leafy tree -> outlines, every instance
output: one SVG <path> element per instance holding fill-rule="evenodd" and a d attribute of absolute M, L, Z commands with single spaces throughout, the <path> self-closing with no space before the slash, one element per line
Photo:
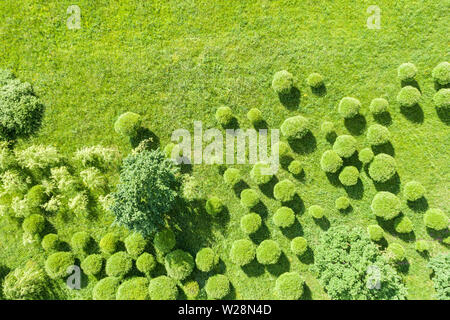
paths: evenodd
<path fill-rule="evenodd" d="M 428 265 L 434 272 L 434 277 L 432 278 L 437 295 L 436 297 L 441 300 L 450 300 L 450 253 L 445 254 L 441 254 L 431 259 Z"/>

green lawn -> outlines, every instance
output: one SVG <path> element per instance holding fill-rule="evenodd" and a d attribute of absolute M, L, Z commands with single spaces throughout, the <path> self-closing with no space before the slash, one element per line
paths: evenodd
<path fill-rule="evenodd" d="M 206 219 L 201 211 L 194 211 L 179 224 L 178 246 L 194 255 L 201 247 L 210 246 L 221 255 L 220 269 L 231 279 L 233 290 L 230 299 L 272 299 L 276 277 L 285 271 L 298 271 L 305 277 L 311 299 L 326 299 L 327 295 L 310 269 L 314 257 L 301 260 L 289 251 L 290 238 L 303 234 L 312 248 L 327 225 L 317 225 L 304 209 L 316 203 L 325 208 L 329 225 L 346 224 L 365 227 L 377 222 L 369 206 L 377 190 L 365 169 L 361 170 L 362 185 L 349 191 L 330 182 L 320 167 L 320 156 L 332 146 L 319 131 L 323 120 L 333 121 L 338 135 L 351 133 L 357 138 L 359 151 L 366 146 L 365 131 L 370 124 L 376 123 L 368 108 L 372 98 L 383 97 L 389 101 L 391 142 L 398 168 L 399 183 L 387 187 L 400 195 L 404 183 L 414 179 L 425 185 L 427 206 L 440 208 L 449 215 L 450 199 L 450 139 L 449 120 L 438 116 L 431 100 L 436 90 L 430 72 L 440 62 L 450 60 L 448 36 L 450 1 L 404 0 L 394 1 L 380 0 L 376 3 L 381 9 L 381 30 L 367 29 L 367 8 L 373 2 L 348 0 L 328 1 L 263 0 L 259 1 L 172 1 L 76 1 L 82 12 L 81 30 L 68 30 L 66 26 L 66 10 L 72 1 L 21 1 L 5 0 L 0 3 L 0 68 L 12 70 L 18 78 L 31 83 L 47 108 L 42 129 L 34 138 L 19 142 L 18 149 L 33 144 L 51 144 L 67 155 L 84 146 L 94 145 L 117 146 L 124 156 L 132 149 L 130 143 L 114 132 L 113 123 L 122 112 L 132 111 L 145 116 L 145 125 L 158 136 L 162 147 L 169 142 L 172 131 L 180 128 L 193 129 L 193 121 L 202 120 L 204 128 L 218 126 L 214 117 L 217 106 L 231 106 L 241 128 L 252 127 L 245 114 L 252 108 L 260 108 L 270 128 L 278 128 L 287 117 L 300 114 L 312 120 L 312 152 L 294 154 L 304 165 L 305 177 L 297 181 L 283 168 L 277 175 L 278 180 L 289 178 L 294 181 L 303 204 L 296 211 L 298 223 L 285 234 L 273 225 L 271 217 L 280 205 L 268 192 L 262 193 L 249 177 L 250 165 L 239 166 L 247 183 L 261 194 L 266 209 L 260 212 L 266 226 L 254 239 L 257 243 L 270 237 L 279 243 L 284 253 L 277 266 L 266 268 L 256 263 L 244 268 L 236 267 L 229 259 L 229 251 L 234 240 L 245 238 L 239 226 L 240 218 L 246 213 L 234 191 L 226 186 L 218 168 L 206 165 L 194 165 L 192 175 L 200 182 L 203 199 L 215 194 L 223 199 L 228 209 L 228 217 L 215 221 Z M 410 299 L 433 299 L 434 291 L 426 259 L 414 250 L 414 239 L 387 232 L 387 242 L 398 241 L 406 248 L 410 268 L 402 268 Z M 6 218 L 0 221 L 0 260 L 12 269 L 30 258 L 45 260 L 43 249 L 23 247 L 20 225 Z M 395 99 L 401 86 L 397 78 L 397 67 L 404 62 L 413 62 L 419 71 L 416 79 L 422 93 L 420 108 L 411 113 L 402 113 Z M 69 219 L 70 223 L 50 217 L 52 224 L 67 242 L 75 231 L 88 230 L 98 241 L 109 227 L 112 216 L 100 216 L 97 220 Z M 294 74 L 300 94 L 298 107 L 285 107 L 271 88 L 272 75 L 283 68 Z M 362 102 L 361 123 L 344 122 L 337 112 L 337 104 L 344 96 L 354 96 Z M 402 212 L 414 222 L 414 238 L 432 240 L 423 223 L 423 210 L 413 210 L 403 201 Z M 325 76 L 326 95 L 318 96 L 306 85 L 306 77 L 314 71 Z M 349 192 L 353 211 L 343 215 L 334 208 L 335 199 Z M 68 292 L 72 298 L 90 298 L 94 280 L 90 279 L 80 292 Z M 434 238 L 430 256 L 449 250 Z M 203 287 L 207 275 L 197 271 L 192 276 Z"/>

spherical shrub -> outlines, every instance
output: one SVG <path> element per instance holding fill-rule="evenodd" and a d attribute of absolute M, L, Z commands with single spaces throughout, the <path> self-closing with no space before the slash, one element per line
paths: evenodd
<path fill-rule="evenodd" d="M 198 295 L 200 290 L 199 285 L 197 281 L 189 281 L 183 285 L 183 290 L 185 294 L 188 299 L 192 300 L 196 299 Z"/>
<path fill-rule="evenodd" d="M 280 299 L 285 300 L 298 300 L 303 295 L 304 287 L 304 281 L 297 272 L 287 272 L 281 275 L 280 275 L 276 282 L 274 291 L 276 296 Z"/>
<path fill-rule="evenodd" d="M 289 165 L 288 167 L 288 171 L 294 175 L 299 175 L 303 170 L 303 168 L 301 162 L 297 160 L 293 160 Z"/>
<path fill-rule="evenodd" d="M 348 158 L 352 156 L 356 150 L 356 140 L 353 136 L 349 135 L 342 135 L 337 137 L 335 141 L 333 146 L 333 150 L 341 157 L 346 158 Z"/>
<path fill-rule="evenodd" d="M 283 70 L 275 73 L 273 78 L 272 85 L 273 90 L 279 94 L 289 94 L 294 86 L 294 78 L 292 74 L 285 70 Z"/>
<path fill-rule="evenodd" d="M 342 167 L 343 163 L 343 161 L 339 155 L 333 150 L 327 150 L 322 155 L 320 163 L 322 170 L 328 173 L 335 173 Z"/>
<path fill-rule="evenodd" d="M 373 213 L 377 216 L 387 220 L 393 219 L 399 215 L 401 207 L 401 202 L 397 196 L 389 192 L 383 191 L 379 191 L 375 196 L 372 201 L 371 206 Z"/>
<path fill-rule="evenodd" d="M 363 148 L 359 153 L 358 157 L 360 161 L 364 164 L 368 164 L 369 163 L 373 160 L 374 156 L 374 155 L 373 151 L 369 148 Z"/>
<path fill-rule="evenodd" d="M 132 260 L 130 256 L 125 252 L 121 251 L 114 254 L 107 260 L 106 265 L 106 273 L 108 276 L 121 278 L 128 274 L 132 267 Z"/>
<path fill-rule="evenodd" d="M 368 130 L 366 138 L 368 142 L 371 146 L 376 146 L 384 144 L 388 142 L 389 142 L 390 137 L 390 133 L 388 129 L 384 126 L 377 124 L 372 124 L 368 129 Z"/>
<path fill-rule="evenodd" d="M 412 63 L 404 63 L 399 66 L 397 71 L 398 77 L 400 81 L 410 81 L 414 79 L 417 73 L 417 69 L 415 65 Z"/>
<path fill-rule="evenodd" d="M 369 108 L 371 113 L 375 115 L 383 114 L 383 113 L 387 112 L 389 106 L 389 102 L 386 99 L 382 98 L 376 98 L 372 100 L 370 105 Z"/>
<path fill-rule="evenodd" d="M 344 196 L 340 196 L 342 197 L 337 198 L 335 202 L 335 208 L 338 210 L 344 210 L 348 209 L 350 205 L 350 201 L 348 197 Z"/>
<path fill-rule="evenodd" d="M 326 137 L 336 131 L 335 130 L 333 122 L 329 121 L 323 121 L 321 125 L 321 131 Z"/>
<path fill-rule="evenodd" d="M 85 274 L 90 275 L 97 275 L 101 271 L 103 264 L 103 259 L 101 255 L 97 254 L 92 254 L 87 257 L 82 261 L 81 266 L 82 269 Z"/>
<path fill-rule="evenodd" d="M 384 238 L 384 232 L 382 228 L 378 225 L 370 225 L 367 227 L 367 231 L 371 240 L 374 241 L 379 241 Z"/>
<path fill-rule="evenodd" d="M 114 125 L 114 128 L 117 133 L 122 135 L 125 136 L 132 137 L 136 136 L 137 132 L 141 125 L 141 116 L 138 114 L 131 112 L 126 112 L 119 116 Z"/>
<path fill-rule="evenodd" d="M 100 241 L 99 246 L 102 252 L 109 254 L 113 254 L 117 249 L 119 241 L 119 239 L 117 235 L 113 233 L 107 233 Z"/>
<path fill-rule="evenodd" d="M 275 213 L 273 217 L 273 221 L 275 225 L 281 228 L 285 228 L 289 227 L 293 225 L 295 221 L 295 216 L 294 212 L 291 208 L 287 207 L 280 207 Z"/>
<path fill-rule="evenodd" d="M 23 221 L 22 227 L 25 232 L 32 235 L 41 233 L 44 229 L 45 225 L 45 218 L 40 215 L 36 214 L 32 214 Z"/>
<path fill-rule="evenodd" d="M 273 176 L 271 169 L 270 164 L 261 162 L 259 162 L 255 164 L 250 172 L 250 175 L 253 181 L 259 185 L 262 185 L 267 183 L 270 182 Z"/>
<path fill-rule="evenodd" d="M 204 248 L 197 252 L 197 254 L 195 260 L 196 265 L 199 270 L 204 272 L 208 272 L 210 271 L 217 265 L 219 258 L 211 248 Z"/>
<path fill-rule="evenodd" d="M 58 251 L 60 245 L 60 241 L 58 235 L 56 234 L 48 234 L 44 236 L 42 241 L 41 244 L 44 250 L 48 252 L 57 251 Z"/>
<path fill-rule="evenodd" d="M 422 185 L 422 184 L 416 181 L 411 181 L 407 183 L 406 182 L 403 192 L 404 197 L 409 201 L 415 201 L 423 197 L 425 192 L 425 188 Z"/>
<path fill-rule="evenodd" d="M 402 217 L 397 217 L 395 220 L 394 227 L 396 232 L 398 233 L 405 234 L 409 233 L 413 231 L 413 224 L 411 220 L 408 217 L 404 216 L 400 216 Z"/>
<path fill-rule="evenodd" d="M 240 239 L 242 240 L 235 240 L 230 251 L 230 257 L 232 262 L 239 266 L 243 266 L 250 263 L 253 260 L 255 256 L 255 247 L 253 243 L 249 240 L 245 239 Z"/>
<path fill-rule="evenodd" d="M 450 83 L 450 63 L 446 62 L 441 62 L 433 69 L 432 74 L 433 80 L 440 84 L 444 86 Z"/>
<path fill-rule="evenodd" d="M 279 155 L 280 158 L 284 158 L 289 157 L 292 151 L 292 150 L 288 143 L 287 143 L 283 141 L 279 141 L 279 142 L 275 144 L 273 148 L 274 148 L 278 147 Z"/>
<path fill-rule="evenodd" d="M 249 213 L 242 217 L 240 222 L 240 226 L 242 231 L 247 234 L 251 234 L 254 233 L 259 230 L 260 226 L 261 227 L 262 221 L 261 217 L 258 214 L 254 213 Z"/>
<path fill-rule="evenodd" d="M 92 292 L 93 294 L 93 300 L 115 300 L 116 298 L 116 293 L 120 283 L 119 279 L 114 277 L 108 277 L 101 279 L 94 287 Z"/>
<path fill-rule="evenodd" d="M 325 212 L 323 208 L 321 206 L 317 205 L 313 205 L 309 207 L 308 212 L 312 217 L 316 219 L 320 219 L 323 218 Z"/>
<path fill-rule="evenodd" d="M 280 200 L 278 201 L 285 202 L 292 201 L 294 198 L 296 192 L 295 189 L 295 184 L 289 180 L 286 179 L 279 182 L 274 186 L 274 191 L 273 189 L 275 199 Z"/>
<path fill-rule="evenodd" d="M 234 118 L 233 113 L 230 107 L 223 106 L 218 108 L 215 114 L 215 117 L 218 123 L 222 125 L 228 125 L 233 119 Z"/>
<path fill-rule="evenodd" d="M 141 254 L 143 253 L 146 247 L 147 243 L 146 241 L 141 234 L 137 233 L 133 233 L 126 238 L 124 242 L 125 242 L 125 246 L 127 251 L 131 256 L 136 258 Z"/>
<path fill-rule="evenodd" d="M 445 213 L 441 210 L 436 208 L 430 208 L 432 209 L 428 209 L 424 216 L 424 223 L 426 227 L 436 230 L 441 230 L 448 229 L 449 223 L 449 219 Z"/>
<path fill-rule="evenodd" d="M 150 282 L 149 288 L 149 292 L 151 300 L 176 300 L 178 293 L 178 289 L 175 280 L 163 275 L 156 278 L 153 278 Z"/>
<path fill-rule="evenodd" d="M 170 253 L 165 256 L 165 266 L 167 271 L 167 275 L 177 280 L 183 280 L 187 278 L 192 272 L 195 266 L 193 257 L 188 253 L 182 250 L 178 249 Z"/>
<path fill-rule="evenodd" d="M 147 275 L 148 275 L 155 269 L 156 265 L 156 261 L 153 255 L 149 253 L 145 252 L 140 255 L 136 261 L 136 266 L 139 271 Z"/>
<path fill-rule="evenodd" d="M 357 168 L 353 166 L 346 166 L 344 168 L 339 175 L 339 179 L 341 183 L 345 186 L 353 186 L 357 184 L 359 177 L 359 172 Z"/>
<path fill-rule="evenodd" d="M 259 198 L 258 193 L 254 190 L 250 189 L 246 189 L 242 191 L 240 195 L 241 199 L 241 204 L 246 207 L 248 208 L 252 208 L 256 206 L 259 202 Z"/>
<path fill-rule="evenodd" d="M 323 76 L 318 73 L 311 73 L 307 79 L 307 83 L 310 87 L 315 88 L 319 88 L 323 86 L 324 82 Z"/>
<path fill-rule="evenodd" d="M 295 116 L 286 119 L 281 126 L 281 131 L 284 136 L 289 140 L 298 139 L 302 139 L 309 131 L 309 120 L 306 118 L 302 116 Z"/>
<path fill-rule="evenodd" d="M 169 229 L 165 229 L 156 233 L 153 242 L 155 249 L 160 252 L 165 253 L 169 252 L 175 247 L 176 243 L 175 235 L 173 231 Z"/>
<path fill-rule="evenodd" d="M 382 183 L 389 181 L 396 173 L 396 162 L 394 158 L 389 155 L 383 153 L 379 153 L 381 154 L 376 155 L 373 160 L 369 167 L 369 174 L 372 179 L 377 182 Z"/>
<path fill-rule="evenodd" d="M 41 185 L 36 185 L 29 189 L 26 197 L 28 206 L 34 213 L 38 213 L 41 212 L 41 207 L 48 199 L 48 197 L 45 192 L 45 188 Z"/>
<path fill-rule="evenodd" d="M 393 260 L 397 261 L 401 261 L 405 259 L 406 255 L 405 248 L 404 250 L 403 246 L 398 243 L 393 243 L 389 245 L 387 249 L 388 254 L 392 257 Z"/>
<path fill-rule="evenodd" d="M 239 169 L 233 168 L 229 168 L 224 172 L 223 176 L 226 184 L 232 187 L 233 187 L 241 181 L 241 174 Z"/>
<path fill-rule="evenodd" d="M 258 262 L 264 265 L 269 265 L 277 263 L 281 254 L 281 250 L 277 242 L 273 240 L 265 240 L 261 242 L 256 250 L 256 257 Z"/>
<path fill-rule="evenodd" d="M 295 237 L 295 238 L 291 240 L 290 247 L 292 252 L 296 255 L 302 255 L 306 252 L 308 248 L 308 244 L 306 239 L 302 237 Z"/>
<path fill-rule="evenodd" d="M 91 241 L 91 237 L 90 236 L 87 232 L 82 231 L 74 234 L 71 239 L 71 245 L 74 251 L 77 252 L 82 252 L 80 253 L 86 252 L 89 246 Z"/>
<path fill-rule="evenodd" d="M 416 88 L 411 86 L 406 86 L 402 88 L 397 96 L 397 102 L 403 107 L 412 107 L 416 105 L 420 101 L 421 95 L 420 91 Z"/>
<path fill-rule="evenodd" d="M 359 112 L 361 105 L 360 101 L 358 99 L 350 97 L 344 97 L 340 102 L 338 107 L 338 111 L 340 115 L 346 119 L 352 118 L 356 116 Z"/>
<path fill-rule="evenodd" d="M 50 278 L 55 279 L 62 278 L 68 275 L 67 271 L 69 267 L 75 264 L 75 259 L 72 253 L 68 252 L 58 252 L 54 253 L 48 257 L 45 263 L 45 269 Z"/>
<path fill-rule="evenodd" d="M 415 244 L 415 247 L 416 251 L 423 253 L 424 252 L 430 251 L 431 247 L 430 242 L 425 240 L 417 240 Z"/>
<path fill-rule="evenodd" d="M 214 299 L 221 299 L 228 295 L 230 291 L 230 283 L 228 279 L 225 275 L 221 275 L 219 274 L 213 276 L 209 278 L 205 286 L 205 290 L 209 298 Z"/>
<path fill-rule="evenodd" d="M 258 109 L 257 108 L 253 108 L 247 113 L 247 117 L 250 122 L 255 125 L 261 123 L 263 120 L 262 112 Z"/>
<path fill-rule="evenodd" d="M 147 278 L 141 277 L 137 277 L 132 279 L 131 279 L 124 282 L 120 285 L 117 291 L 116 300 L 149 300 L 149 282 Z"/>
<path fill-rule="evenodd" d="M 217 215 L 223 211 L 224 207 L 223 203 L 221 199 L 215 196 L 212 196 L 207 200 L 205 208 L 208 214 L 212 216 L 216 216 Z"/>
<path fill-rule="evenodd" d="M 450 109 L 450 89 L 446 88 L 442 89 L 441 89 L 434 95 L 433 100 L 434 104 L 438 111 L 439 110 L 446 110 Z"/>

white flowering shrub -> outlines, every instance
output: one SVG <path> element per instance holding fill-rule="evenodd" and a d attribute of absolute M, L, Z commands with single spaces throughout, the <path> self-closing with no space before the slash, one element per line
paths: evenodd
<path fill-rule="evenodd" d="M 61 192 L 64 193 L 69 193 L 75 190 L 77 186 L 77 182 L 75 178 L 73 177 L 65 166 L 61 166 L 61 167 L 51 169 L 51 178 L 55 184 L 57 189 Z"/>
<path fill-rule="evenodd" d="M 51 146 L 37 145 L 33 145 L 26 149 L 18 151 L 16 151 L 16 157 L 19 165 L 30 170 L 34 170 L 38 169 L 43 170 L 56 166 L 60 163 L 61 157 L 55 147 Z"/>
<path fill-rule="evenodd" d="M 110 210 L 110 208 L 114 202 L 114 199 L 112 195 L 110 194 L 106 194 L 108 195 L 101 195 L 98 197 L 98 201 L 101 207 L 105 212 L 109 212 Z"/>
<path fill-rule="evenodd" d="M 18 193 L 22 194 L 26 192 L 28 188 L 28 186 L 31 182 L 31 178 L 19 173 L 18 171 L 12 170 L 8 170 L 1 175 L 1 179 L 2 187 L 3 191 L 9 194 L 14 194 Z"/>
<path fill-rule="evenodd" d="M 16 165 L 16 160 L 13 153 L 9 147 L 9 144 L 6 142 L 0 142 L 0 171 L 3 172 L 7 170 Z"/>
<path fill-rule="evenodd" d="M 98 169 L 94 167 L 90 167 L 80 172 L 80 176 L 85 187 L 86 186 L 89 190 L 96 191 L 101 191 L 105 188 L 107 183 L 106 179 Z"/>
<path fill-rule="evenodd" d="M 68 201 L 68 205 L 69 209 L 75 213 L 77 215 L 86 215 L 87 213 L 89 200 L 87 196 L 84 192 L 80 192 Z"/>
<path fill-rule="evenodd" d="M 117 149 L 100 146 L 93 146 L 89 147 L 85 147 L 76 151 L 72 159 L 83 167 L 96 167 L 101 169 L 105 169 L 116 166 L 119 163 L 120 159 L 119 153 Z"/>
<path fill-rule="evenodd" d="M 28 205 L 27 199 L 16 196 L 12 198 L 11 203 L 11 207 L 16 217 L 27 217 L 30 213 L 30 211 Z"/>
<path fill-rule="evenodd" d="M 56 195 L 56 196 L 51 197 L 49 201 L 45 203 L 42 207 L 45 211 L 52 213 L 54 213 L 58 212 L 58 211 L 62 205 L 62 198 L 60 195 Z"/>

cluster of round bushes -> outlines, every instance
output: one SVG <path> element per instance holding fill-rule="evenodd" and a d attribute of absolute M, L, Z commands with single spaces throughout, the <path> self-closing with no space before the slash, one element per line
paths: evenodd
<path fill-rule="evenodd" d="M 412 63 L 404 63 L 400 65 L 397 70 L 399 80 L 403 82 L 408 81 L 413 81 L 417 73 L 417 69 L 415 65 Z"/>
<path fill-rule="evenodd" d="M 376 98 L 372 100 L 370 105 L 369 108 L 370 112 L 375 115 L 379 115 L 384 113 L 388 111 L 389 103 L 386 99 L 382 98 Z"/>
<path fill-rule="evenodd" d="M 155 269 L 156 265 L 156 261 L 153 255 L 149 253 L 145 252 L 140 255 L 136 261 L 136 266 L 139 271 L 147 275 L 148 275 Z"/>
<path fill-rule="evenodd" d="M 412 222 L 409 218 L 405 216 L 400 216 L 402 217 L 397 217 L 394 222 L 394 228 L 397 233 L 405 234 L 409 233 L 413 231 L 413 224 Z"/>
<path fill-rule="evenodd" d="M 297 300 L 301 298 L 303 294 L 304 290 L 304 281 L 297 272 L 287 272 L 281 275 L 280 275 L 276 282 L 274 290 L 275 294 L 279 299 L 286 300 Z"/>
<path fill-rule="evenodd" d="M 294 86 L 294 76 L 286 70 L 282 70 L 275 73 L 273 78 L 272 85 L 273 90 L 279 94 L 289 94 L 293 88 Z"/>
<path fill-rule="evenodd" d="M 147 278 L 143 277 L 138 277 L 128 280 L 124 281 L 118 288 L 116 298 L 118 300 L 148 300 L 149 296 L 149 282 Z"/>
<path fill-rule="evenodd" d="M 439 84 L 443 86 L 444 86 L 450 83 L 450 63 L 446 62 L 441 62 L 433 69 L 432 74 L 433 79 Z"/>
<path fill-rule="evenodd" d="M 328 150 L 323 153 L 321 158 L 320 163 L 322 170 L 328 173 L 335 173 L 342 167 L 343 163 L 343 161 L 341 157 L 333 150 Z"/>
<path fill-rule="evenodd" d="M 384 238 L 384 232 L 382 228 L 378 225 L 370 225 L 367 227 L 367 231 L 371 240 L 376 242 L 379 241 Z"/>
<path fill-rule="evenodd" d="M 404 250 L 403 246 L 398 243 L 393 243 L 388 246 L 387 251 L 391 256 L 394 261 L 401 261 L 405 259 L 406 255 L 405 248 Z"/>
<path fill-rule="evenodd" d="M 221 299 L 228 295 L 230 291 L 230 283 L 228 279 L 225 275 L 221 275 L 219 274 L 213 276 L 209 278 L 205 286 L 205 290 L 209 298 L 214 299 Z"/>
<path fill-rule="evenodd" d="M 125 243 L 125 247 L 127 251 L 132 257 L 136 258 L 143 253 L 146 247 L 147 243 L 146 241 L 141 234 L 137 233 L 133 233 L 126 238 L 124 242 Z"/>
<path fill-rule="evenodd" d="M 269 265 L 277 263 L 278 260 L 281 254 L 281 250 L 278 244 L 278 243 L 273 240 L 265 240 L 261 242 L 256 250 L 256 257 L 258 262 L 264 265 Z"/>
<path fill-rule="evenodd" d="M 282 207 L 277 210 L 273 216 L 273 222 L 276 226 L 281 228 L 285 228 L 289 227 L 293 225 L 295 221 L 295 216 L 294 212 L 291 208 L 287 207 Z"/>
<path fill-rule="evenodd" d="M 250 213 L 245 215 L 241 218 L 240 225 L 242 231 L 247 234 L 252 234 L 258 231 L 261 226 L 262 222 L 261 216 L 255 213 Z"/>
<path fill-rule="evenodd" d="M 37 235 L 41 233 L 44 229 L 45 225 L 45 218 L 42 216 L 38 214 L 33 214 L 24 219 L 22 226 L 23 230 L 27 233 L 33 235 Z"/>
<path fill-rule="evenodd" d="M 97 254 L 92 254 L 87 257 L 83 260 L 81 264 L 81 268 L 85 274 L 93 276 L 99 274 L 102 269 L 103 265 L 103 259 L 101 255 Z"/>
<path fill-rule="evenodd" d="M 215 117 L 218 123 L 222 125 L 223 126 L 230 124 L 233 119 L 234 118 L 233 113 L 230 107 L 222 106 L 224 107 L 220 107 L 216 110 Z"/>
<path fill-rule="evenodd" d="M 423 197 L 425 192 L 425 189 L 422 184 L 416 181 L 411 181 L 407 183 L 406 183 L 404 187 L 403 194 L 405 198 L 409 201 L 416 201 Z"/>
<path fill-rule="evenodd" d="M 169 252 L 175 247 L 176 243 L 175 235 L 173 231 L 169 229 L 165 229 L 156 233 L 153 242 L 154 246 L 156 250 L 162 253 L 167 253 Z"/>
<path fill-rule="evenodd" d="M 335 208 L 338 210 L 345 210 L 349 208 L 350 206 L 350 202 L 349 198 L 345 196 L 340 196 L 342 197 L 337 198 L 335 202 Z"/>
<path fill-rule="evenodd" d="M 149 293 L 151 300 L 176 300 L 178 293 L 178 289 L 175 280 L 169 277 L 163 275 L 152 279 L 149 285 Z"/>
<path fill-rule="evenodd" d="M 341 135 L 336 138 L 336 140 L 333 145 L 333 149 L 340 157 L 347 158 L 351 157 L 355 152 L 356 150 L 356 145 L 357 141 L 356 140 L 353 136 L 349 135 Z"/>
<path fill-rule="evenodd" d="M 192 272 L 194 268 L 195 263 L 193 257 L 188 253 L 182 250 L 178 249 L 170 253 L 165 256 L 165 264 L 167 275 L 174 279 L 179 280 L 183 280 L 187 278 Z"/>
<path fill-rule="evenodd" d="M 387 154 L 381 153 L 375 156 L 369 167 L 369 174 L 372 179 L 377 182 L 382 183 L 386 182 L 393 178 L 396 172 L 396 162 L 394 158 Z"/>
<path fill-rule="evenodd" d="M 412 86 L 404 86 L 400 91 L 397 96 L 397 101 L 400 105 L 400 106 L 409 108 L 414 106 L 418 104 L 420 100 L 421 96 L 421 95 L 420 91 L 416 88 Z"/>
<path fill-rule="evenodd" d="M 359 111 L 361 107 L 361 104 L 359 100 L 355 98 L 351 97 L 344 97 L 340 102 L 338 106 L 338 110 L 339 114 L 346 119 L 349 119 L 354 117 L 359 114 Z"/>
<path fill-rule="evenodd" d="M 291 181 L 287 179 L 286 179 L 279 182 L 274 186 L 274 191 L 273 189 L 275 199 L 276 199 L 282 202 L 288 202 L 293 200 L 296 192 L 295 189 L 295 184 Z"/>
<path fill-rule="evenodd" d="M 262 114 L 260 110 L 256 108 L 252 108 L 252 109 L 248 111 L 247 116 L 248 119 L 253 125 L 257 125 L 264 121 Z"/>
<path fill-rule="evenodd" d="M 102 252 L 106 253 L 107 254 L 112 254 L 116 251 L 119 244 L 119 239 L 117 235 L 113 233 L 107 233 L 100 241 L 99 245 Z"/>
<path fill-rule="evenodd" d="M 307 84 L 311 87 L 316 89 L 322 87 L 324 84 L 324 80 L 322 75 L 318 73 L 313 73 L 309 75 L 307 79 Z"/>
<path fill-rule="evenodd" d="M 308 244 L 306 239 L 302 237 L 295 237 L 295 238 L 291 240 L 290 247 L 292 252 L 295 254 L 300 256 L 306 252 L 308 248 Z"/>
<path fill-rule="evenodd" d="M 106 274 L 111 277 L 116 277 L 121 278 L 127 275 L 131 271 L 132 267 L 132 258 L 125 252 L 121 251 L 114 254 L 107 260 L 106 265 Z"/>
<path fill-rule="evenodd" d="M 280 128 L 283 135 L 289 140 L 296 140 L 301 139 L 306 136 L 309 131 L 309 120 L 302 116 L 298 115 L 293 117 L 287 118 L 283 123 Z"/>
<path fill-rule="evenodd" d="M 359 177 L 359 172 L 357 168 L 353 166 L 347 166 L 340 172 L 339 177 L 339 181 L 345 186 L 352 186 L 357 184 Z"/>
<path fill-rule="evenodd" d="M 386 220 L 392 219 L 396 217 L 400 214 L 401 204 L 399 198 L 395 195 L 389 192 L 385 191 L 379 191 L 375 196 L 372 201 L 371 206 L 373 213 L 377 216 Z"/>
<path fill-rule="evenodd" d="M 252 208 L 256 206 L 259 202 L 260 201 L 258 193 L 255 190 L 251 189 L 246 189 L 242 191 L 240 195 L 241 199 L 241 204 L 246 207 L 248 208 Z"/>
<path fill-rule="evenodd" d="M 196 265 L 199 270 L 204 272 L 208 272 L 210 271 L 217 265 L 219 258 L 211 248 L 204 248 L 197 252 L 197 254 L 195 260 Z"/>
<path fill-rule="evenodd" d="M 431 229 L 438 230 L 447 230 L 449 226 L 449 219 L 447 215 L 441 210 L 436 208 L 430 208 L 432 209 L 428 209 L 423 218 L 425 226 Z"/>
<path fill-rule="evenodd" d="M 441 89 L 434 95 L 433 100 L 434 104 L 438 111 L 439 110 L 446 110 L 450 109 L 450 89 L 446 88 L 442 89 Z"/>
<path fill-rule="evenodd" d="M 271 169 L 269 164 L 261 162 L 259 162 L 255 164 L 250 172 L 251 179 L 256 183 L 259 185 L 262 185 L 267 183 L 271 180 L 273 176 L 271 173 L 270 169 Z M 281 152 L 280 155 L 281 157 Z"/>
<path fill-rule="evenodd" d="M 390 137 L 390 133 L 388 129 L 384 126 L 377 124 L 372 124 L 368 129 L 368 131 L 366 137 L 367 141 L 371 146 L 375 146 L 382 145 L 388 142 L 389 142 Z"/>
<path fill-rule="evenodd" d="M 243 266 L 250 263 L 255 257 L 255 247 L 253 243 L 249 240 L 245 239 L 240 239 L 242 240 L 235 240 L 230 251 L 230 255 L 231 261 L 235 264 L 239 266 Z"/>
<path fill-rule="evenodd" d="M 230 186 L 233 187 L 241 181 L 241 174 L 239 169 L 233 168 L 228 168 L 224 173 L 223 175 L 225 183 Z"/>
<path fill-rule="evenodd" d="M 75 259 L 72 253 L 68 252 L 56 252 L 48 257 L 45 263 L 45 269 L 50 278 L 55 279 L 63 278 L 68 275 L 67 271 L 69 267 L 75 264 Z"/>
<path fill-rule="evenodd" d="M 308 213 L 315 219 L 321 219 L 324 217 L 325 211 L 321 206 L 317 205 L 313 205 L 308 208 Z"/>
<path fill-rule="evenodd" d="M 120 134 L 125 136 L 132 137 L 136 136 L 137 133 L 141 125 L 141 116 L 138 114 L 131 112 L 126 112 L 119 116 L 114 125 L 114 128 L 116 132 Z"/>
<path fill-rule="evenodd" d="M 211 197 L 207 200 L 205 208 L 208 214 L 212 216 L 215 216 L 219 214 L 224 210 L 224 206 L 222 200 L 219 198 L 215 196 L 214 196 L 212 197 Z"/>
<path fill-rule="evenodd" d="M 364 164 L 368 164 L 373 160 L 374 156 L 374 155 L 373 151 L 369 148 L 365 148 L 361 150 L 358 155 L 358 159 Z"/>

